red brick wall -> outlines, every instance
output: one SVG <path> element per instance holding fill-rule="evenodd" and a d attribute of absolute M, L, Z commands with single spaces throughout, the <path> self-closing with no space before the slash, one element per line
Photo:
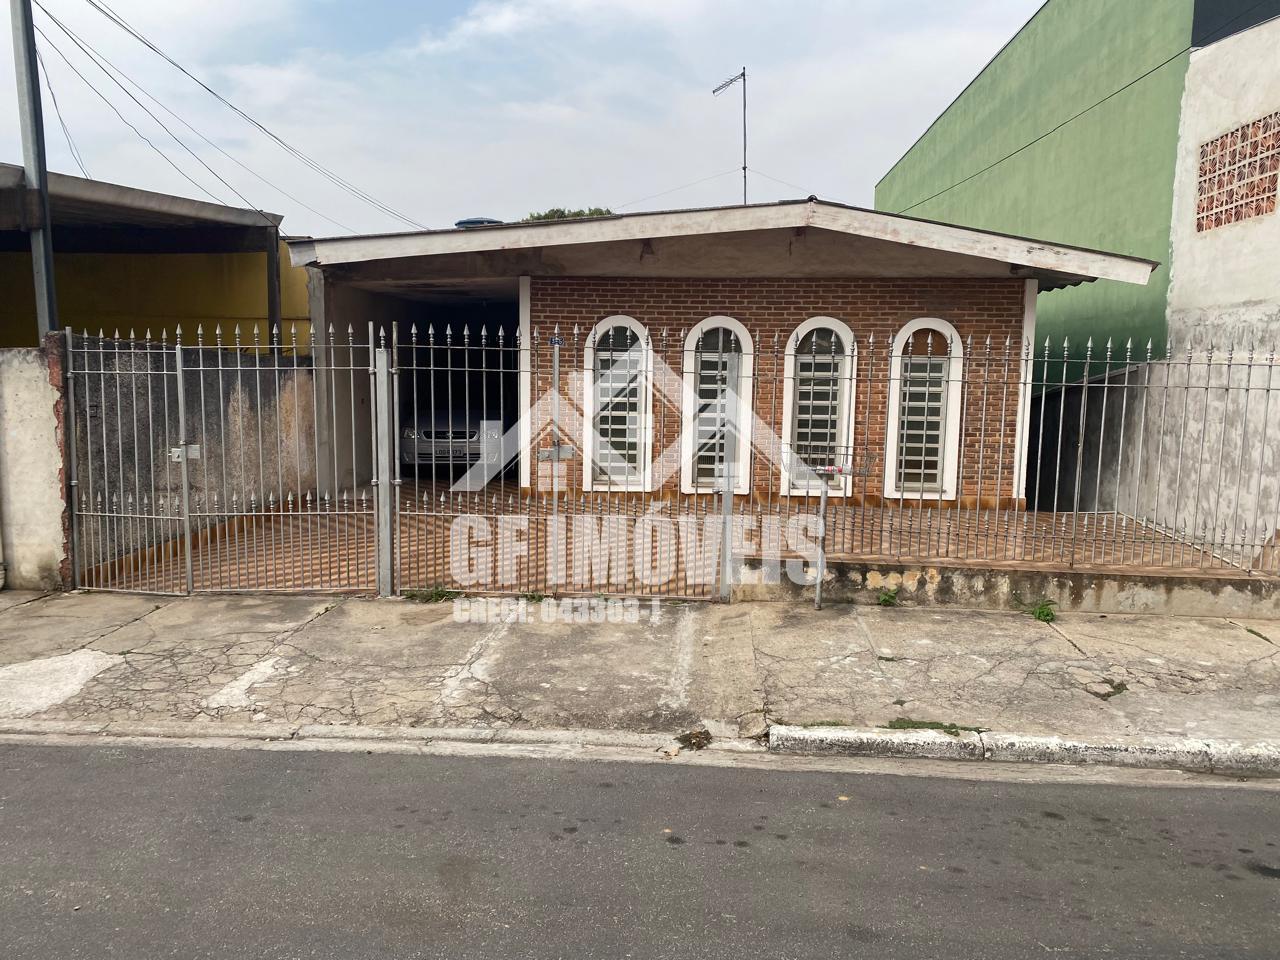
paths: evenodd
<path fill-rule="evenodd" d="M 614 314 L 630 315 L 648 328 L 656 354 L 678 373 L 683 369 L 684 335 L 691 326 L 710 315 L 728 315 L 742 323 L 754 339 L 754 408 L 757 416 L 781 435 L 784 357 L 789 336 L 801 322 L 818 315 L 844 320 L 858 339 L 858 351 L 854 443 L 858 460 L 867 464 L 868 477 L 855 479 L 854 495 L 875 502 L 883 489 L 884 435 L 887 417 L 890 341 L 905 323 L 919 317 L 939 317 L 951 323 L 966 342 L 960 502 L 991 501 L 998 493 L 1007 498 L 1012 486 L 1024 286 L 1023 280 L 815 279 L 729 279 L 533 278 L 531 290 L 533 393 L 535 401 L 551 384 L 551 334 L 558 326 L 561 338 L 561 390 L 579 408 L 582 401 L 581 372 L 587 336 L 599 321 Z M 663 450 L 679 451 L 680 410 L 662 405 L 655 390 L 654 469 Z M 758 451 L 753 455 L 752 492 L 759 499 L 777 492 L 777 473 Z M 581 486 L 582 462 L 564 464 L 567 489 Z M 663 486 L 664 493 L 679 491 L 678 469 Z M 992 344 L 990 356 L 985 351 L 988 336 Z M 1005 341 L 1011 342 L 1006 362 Z"/>

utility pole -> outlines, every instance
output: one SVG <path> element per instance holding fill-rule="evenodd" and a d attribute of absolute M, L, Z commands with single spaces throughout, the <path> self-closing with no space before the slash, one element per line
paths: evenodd
<path fill-rule="evenodd" d="M 19 115 L 27 196 L 23 206 L 28 222 L 31 245 L 38 331 L 40 338 L 58 328 L 47 171 L 40 86 L 31 0 L 10 0 Z"/>
<path fill-rule="evenodd" d="M 747 158 L 747 76 L 745 65 L 739 73 L 727 79 L 713 90 L 713 96 L 717 96 L 736 83 L 741 82 L 742 106 L 742 157 L 743 205 L 747 205 L 747 177 L 748 173 Z"/>

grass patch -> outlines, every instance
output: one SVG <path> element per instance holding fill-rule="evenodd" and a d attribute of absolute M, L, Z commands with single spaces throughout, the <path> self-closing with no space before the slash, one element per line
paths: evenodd
<path fill-rule="evenodd" d="M 427 589 L 405 591 L 402 595 L 407 599 L 415 602 L 428 603 L 436 603 L 450 601 L 463 595 L 461 591 L 448 589 L 438 585 Z"/>
<path fill-rule="evenodd" d="M 901 730 L 936 730 L 957 738 L 961 732 L 973 732 L 978 733 L 985 732 L 985 728 L 945 722 L 918 720 L 903 717 L 899 717 L 882 726 L 882 729 Z"/>
<path fill-rule="evenodd" d="M 535 591 L 530 591 L 519 594 L 519 599 L 529 603 L 540 603 L 548 598 L 546 595 Z"/>

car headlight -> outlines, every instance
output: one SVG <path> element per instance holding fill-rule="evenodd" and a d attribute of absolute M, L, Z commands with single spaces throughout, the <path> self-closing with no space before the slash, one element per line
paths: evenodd
<path fill-rule="evenodd" d="M 412 440 L 418 438 L 415 429 L 411 427 L 405 427 L 402 432 L 402 439 Z"/>

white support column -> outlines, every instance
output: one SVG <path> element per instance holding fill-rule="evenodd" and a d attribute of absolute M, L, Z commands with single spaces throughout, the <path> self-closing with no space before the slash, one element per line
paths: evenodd
<path fill-rule="evenodd" d="M 522 488 L 529 488 L 531 484 L 531 426 L 529 418 L 532 405 L 531 362 L 532 341 L 531 336 L 531 277 L 522 275 L 519 279 L 519 336 L 520 344 L 518 352 L 518 401 L 519 483 Z"/>
<path fill-rule="evenodd" d="M 1020 379 L 1018 393 L 1018 414 L 1016 423 L 1012 496 L 1016 499 L 1024 497 L 1027 466 L 1029 421 L 1032 399 L 1032 376 L 1034 368 L 1036 312 L 1038 280 L 1028 278 L 1024 283 L 1024 312 L 1021 340 L 1018 346 Z"/>

